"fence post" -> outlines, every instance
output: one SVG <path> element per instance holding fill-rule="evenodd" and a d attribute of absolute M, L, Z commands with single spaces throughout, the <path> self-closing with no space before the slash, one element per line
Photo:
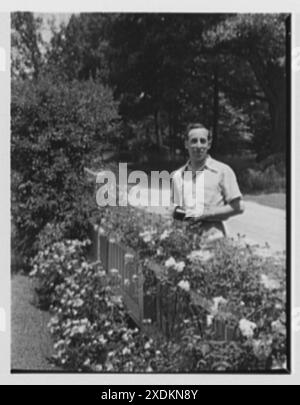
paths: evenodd
<path fill-rule="evenodd" d="M 109 243 L 110 245 L 109 238 L 105 235 L 103 234 L 100 227 L 99 228 L 97 240 L 97 244 L 98 250 L 99 260 L 101 260 L 103 267 L 106 272 L 109 270 L 108 267 Z"/>
<path fill-rule="evenodd" d="M 97 227 L 96 244 L 96 255 L 97 261 L 100 260 L 101 256 L 100 258 L 100 236 L 99 238 L 100 232 L 100 226 Z"/>
<path fill-rule="evenodd" d="M 162 327 L 162 321 L 161 304 L 161 285 L 158 281 L 156 284 L 156 319 L 158 328 L 161 329 Z"/>
<path fill-rule="evenodd" d="M 143 325 L 144 313 L 144 294 L 143 290 L 144 286 L 144 279 L 143 275 L 142 266 L 139 262 L 138 264 L 138 303 L 140 314 L 139 313 L 140 319 L 140 323 L 141 327 Z"/>

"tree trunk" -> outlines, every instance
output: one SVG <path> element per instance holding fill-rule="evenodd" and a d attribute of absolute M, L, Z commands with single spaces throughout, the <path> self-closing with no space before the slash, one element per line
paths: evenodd
<path fill-rule="evenodd" d="M 169 137 L 170 153 L 170 158 L 172 159 L 174 156 L 174 130 L 173 115 L 171 109 L 168 114 Z"/>
<path fill-rule="evenodd" d="M 270 65 L 266 68 L 262 62 L 262 59 L 258 57 L 257 53 L 251 53 L 252 57 L 249 61 L 254 73 L 266 96 L 269 107 L 272 129 L 272 144 L 271 146 L 272 152 L 285 152 L 287 132 L 286 101 L 286 81 L 284 69 L 282 66 Z"/>
<path fill-rule="evenodd" d="M 160 124 L 160 113 L 158 108 L 156 111 L 155 109 L 154 117 L 155 129 L 156 141 L 159 148 L 163 147 L 162 146 L 162 140 Z"/>
<path fill-rule="evenodd" d="M 217 148 L 218 138 L 218 130 L 219 110 L 219 78 L 218 67 L 216 66 L 214 70 L 213 83 L 213 144 L 212 148 L 214 152 Z"/>

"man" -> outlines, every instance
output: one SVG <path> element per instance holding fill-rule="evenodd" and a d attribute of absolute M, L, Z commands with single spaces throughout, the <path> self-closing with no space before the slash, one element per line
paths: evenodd
<path fill-rule="evenodd" d="M 222 237 L 226 234 L 223 221 L 235 215 L 240 214 L 244 211 L 244 205 L 239 187 L 234 172 L 229 166 L 214 159 L 208 153 L 212 143 L 212 136 L 210 131 L 201 124 L 190 124 L 187 129 L 185 142 L 185 146 L 188 151 L 190 160 L 184 166 L 173 173 L 173 203 L 177 206 L 182 207 L 185 213 L 185 219 L 194 224 L 199 222 L 203 231 L 207 233 L 210 239 L 216 239 Z"/>

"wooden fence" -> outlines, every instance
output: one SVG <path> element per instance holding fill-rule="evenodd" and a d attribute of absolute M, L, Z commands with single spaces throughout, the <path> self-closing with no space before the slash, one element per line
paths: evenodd
<path fill-rule="evenodd" d="M 123 297 L 124 303 L 130 316 L 138 325 L 142 324 L 144 318 L 143 303 L 143 276 L 137 256 L 133 250 L 124 246 L 108 235 L 103 234 L 99 226 L 94 226 L 91 237 L 92 243 L 90 256 L 90 260 L 94 262 L 101 261 L 102 264 L 105 270 L 109 273 L 114 269 L 118 270 L 119 278 L 118 288 Z"/>

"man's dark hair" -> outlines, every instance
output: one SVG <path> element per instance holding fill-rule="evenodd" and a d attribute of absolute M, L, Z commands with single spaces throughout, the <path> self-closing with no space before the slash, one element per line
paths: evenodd
<path fill-rule="evenodd" d="M 212 141 L 212 131 L 207 128 L 207 127 L 200 123 L 192 123 L 188 124 L 185 136 L 186 139 L 188 139 L 188 135 L 191 130 L 194 129 L 206 129 L 208 132 L 208 141 Z"/>

